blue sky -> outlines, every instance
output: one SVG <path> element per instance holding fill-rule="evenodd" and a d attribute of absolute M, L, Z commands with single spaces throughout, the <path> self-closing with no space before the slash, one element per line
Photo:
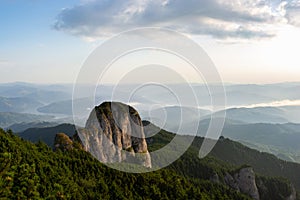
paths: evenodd
<path fill-rule="evenodd" d="M 0 15 L 1 19 L 0 24 L 1 29 L 0 34 L 0 56 L 1 82 L 12 82 L 16 81 L 37 82 L 71 82 L 73 77 L 77 74 L 79 68 L 84 59 L 93 48 L 91 44 L 86 42 L 79 38 L 57 31 L 52 27 L 55 21 L 55 17 L 64 7 L 73 5 L 76 1 L 1 1 L 0 6 Z"/>
<path fill-rule="evenodd" d="M 75 1 L 39 1 L 1 0 L 0 5 L 0 82 L 11 82 L 18 81 L 48 83 L 74 82 L 82 64 L 95 47 L 110 36 L 129 29 L 147 26 L 165 27 L 184 33 L 199 43 L 213 60 L 217 67 L 224 81 L 229 82 L 252 83 L 261 83 L 291 81 L 300 81 L 300 60 L 297 52 L 300 52 L 300 0 L 283 1 L 255 0 L 235 0 L 231 1 L 217 0 L 203 0 L 199 1 L 191 0 L 184 1 L 172 0 L 165 0 L 151 1 L 147 0 L 135 1 L 105 0 L 97 1 L 93 0 Z"/>

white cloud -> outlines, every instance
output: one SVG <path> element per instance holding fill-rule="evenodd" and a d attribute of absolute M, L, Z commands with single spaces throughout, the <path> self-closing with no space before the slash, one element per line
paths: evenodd
<path fill-rule="evenodd" d="M 298 26 L 300 27 L 300 0 L 292 0 L 291 2 L 285 5 L 286 13 L 286 17 L 289 23 L 293 25 Z"/>
<path fill-rule="evenodd" d="M 275 107 L 292 106 L 300 106 L 300 100 L 293 100 L 285 99 L 287 100 L 275 101 L 267 103 L 251 104 L 252 105 L 240 106 L 235 106 L 238 107 L 252 108 L 261 107 Z"/>
<path fill-rule="evenodd" d="M 57 16 L 57 20 L 54 25 L 55 29 L 88 38 L 94 38 L 103 37 L 129 29 L 138 27 L 155 26 L 169 28 L 195 35 L 209 35 L 218 38 L 264 38 L 273 37 L 276 33 L 276 26 L 282 23 L 289 23 L 295 25 L 300 25 L 299 4 L 300 0 L 285 1 L 253 0 L 174 0 L 125 0 L 103 0 L 99 1 L 87 1 L 74 7 L 65 9 Z"/>

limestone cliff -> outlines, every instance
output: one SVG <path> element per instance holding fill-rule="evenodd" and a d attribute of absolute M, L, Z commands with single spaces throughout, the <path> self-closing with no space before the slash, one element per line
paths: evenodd
<path fill-rule="evenodd" d="M 270 179 L 262 179 L 262 177 L 256 177 L 252 167 L 246 166 L 244 166 L 237 170 L 236 170 L 230 174 L 226 172 L 224 176 L 224 180 L 225 184 L 226 184 L 237 191 L 245 194 L 251 197 L 256 200 L 263 199 L 280 199 L 295 200 L 296 198 L 296 191 L 293 185 L 291 183 L 290 186 L 290 191 L 287 191 L 284 185 L 281 189 L 281 191 L 276 190 L 275 194 L 273 186 L 275 185 L 269 184 L 275 181 L 275 178 L 274 180 Z"/>
<path fill-rule="evenodd" d="M 239 170 L 235 175 L 234 173 L 234 178 L 236 181 L 241 192 L 247 194 L 254 199 L 257 200 L 259 199 L 259 194 L 255 179 L 255 174 L 252 168 L 250 167 L 246 167 L 248 168 L 243 168 Z"/>
<path fill-rule="evenodd" d="M 84 129 L 79 129 L 79 135 L 85 150 L 89 152 L 100 161 L 106 163 L 125 162 L 139 164 L 147 167 L 151 167 L 151 159 L 148 150 L 141 119 L 137 111 L 133 107 L 117 102 L 103 102 L 100 106 L 96 106 L 91 112 Z"/>
<path fill-rule="evenodd" d="M 255 179 L 255 174 L 252 168 L 250 167 L 245 167 L 240 169 L 232 175 L 231 176 L 228 172 L 225 176 L 224 179 L 225 183 L 231 187 L 232 188 L 237 190 L 238 191 L 248 195 L 254 199 L 257 200 L 259 200 L 259 194 Z"/>

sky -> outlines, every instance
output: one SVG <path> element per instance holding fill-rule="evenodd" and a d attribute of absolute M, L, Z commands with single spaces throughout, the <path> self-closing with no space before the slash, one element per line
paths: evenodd
<path fill-rule="evenodd" d="M 182 33 L 196 42 L 203 48 L 214 63 L 224 82 L 237 83 L 263 83 L 300 81 L 300 61 L 299 57 L 300 47 L 300 0 L 234 0 L 230 1 L 224 0 L 142 0 L 138 1 L 132 0 L 62 0 L 58 1 L 34 0 L 0 0 L 0 82 L 14 82 L 18 81 L 40 83 L 70 83 L 74 82 L 84 62 L 96 47 L 111 37 L 121 32 L 140 27 L 158 27 L 171 29 Z"/>

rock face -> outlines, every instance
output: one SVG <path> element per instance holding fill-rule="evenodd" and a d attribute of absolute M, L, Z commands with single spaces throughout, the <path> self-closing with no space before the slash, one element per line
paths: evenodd
<path fill-rule="evenodd" d="M 230 174 L 226 172 L 225 177 L 224 175 L 224 179 L 225 183 L 233 189 L 238 190 L 236 191 L 240 192 L 239 186 L 236 181 Z"/>
<path fill-rule="evenodd" d="M 56 133 L 54 144 L 54 150 L 58 150 L 59 149 L 63 151 L 65 151 L 73 149 L 73 142 L 70 137 L 63 133 L 58 133 L 57 135 Z"/>
<path fill-rule="evenodd" d="M 214 183 L 220 183 L 220 181 L 219 177 L 217 173 L 214 174 L 214 175 L 210 177 L 210 181 Z"/>
<path fill-rule="evenodd" d="M 104 163 L 108 163 L 125 162 L 139 164 L 147 167 L 151 167 L 151 159 L 148 150 L 141 119 L 137 111 L 130 106 L 117 102 L 103 102 L 100 106 L 96 106 L 91 112 L 84 129 L 79 130 L 79 135 L 85 150 L 89 152 L 100 161 Z"/>
<path fill-rule="evenodd" d="M 256 185 L 255 178 L 255 174 L 252 168 L 250 167 L 246 167 L 248 168 L 242 168 L 238 173 L 234 174 L 234 178 L 236 181 L 238 185 L 241 192 L 247 194 L 254 199 L 259 199 L 259 194 L 258 189 Z"/>
<path fill-rule="evenodd" d="M 231 187 L 232 188 L 237 190 L 238 191 L 248 195 L 254 199 L 257 200 L 259 200 L 259 194 L 255 179 L 255 174 L 252 168 L 250 167 L 244 167 L 246 168 L 242 168 L 232 176 L 231 175 L 227 173 L 224 178 L 225 183 Z"/>
<path fill-rule="evenodd" d="M 292 185 L 291 184 L 292 191 L 289 197 L 286 198 L 286 200 L 296 200 L 297 198 L 297 193 L 295 187 Z"/>

